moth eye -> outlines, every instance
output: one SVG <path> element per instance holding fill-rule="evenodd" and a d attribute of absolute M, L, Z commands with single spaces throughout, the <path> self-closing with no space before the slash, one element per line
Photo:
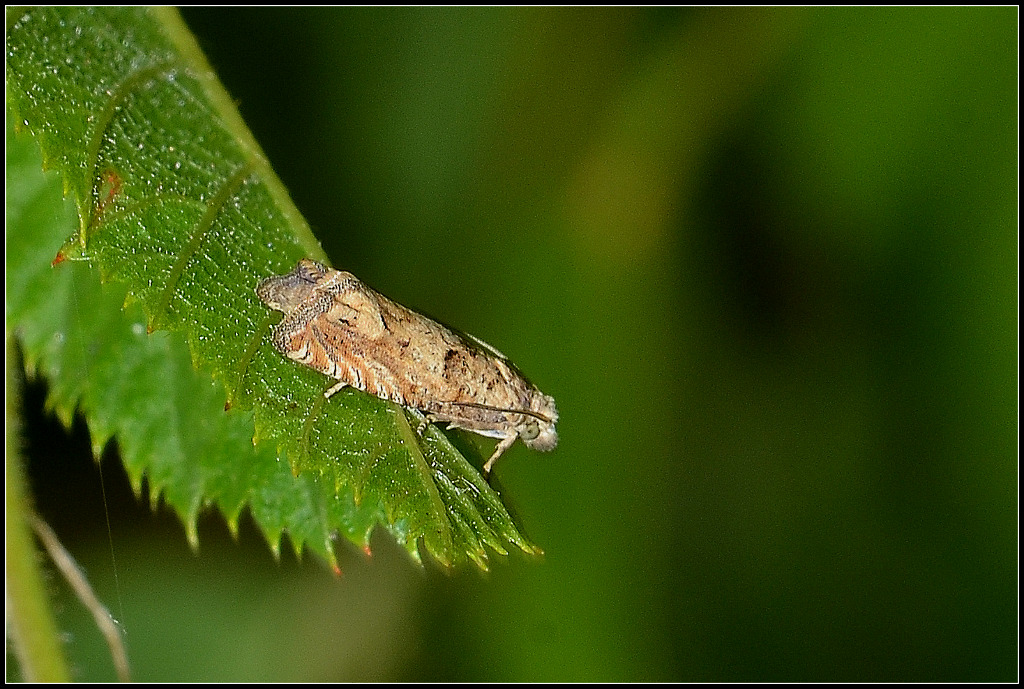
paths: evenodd
<path fill-rule="evenodd" d="M 540 432 L 539 426 L 536 420 L 531 420 L 519 428 L 519 434 L 524 441 L 531 441 L 537 438 Z"/>

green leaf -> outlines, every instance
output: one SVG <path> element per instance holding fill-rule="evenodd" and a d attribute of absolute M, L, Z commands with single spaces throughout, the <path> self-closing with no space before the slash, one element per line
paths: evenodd
<path fill-rule="evenodd" d="M 29 138 L 8 135 L 8 327 L 18 335 L 28 368 L 50 381 L 50 405 L 67 423 L 79 408 L 88 421 L 96 452 L 113 437 L 137 491 L 147 478 L 152 501 L 161 497 L 179 513 L 194 543 L 197 514 L 208 503 L 220 507 L 233 529 L 247 504 L 276 552 L 286 530 L 297 552 L 306 544 L 333 563 L 332 536 L 338 532 L 365 549 L 374 526 L 380 522 L 419 561 L 421 547 L 446 567 L 468 559 L 486 569 L 489 549 L 504 554 L 509 544 L 530 553 L 539 551 L 522 536 L 499 497 L 445 434 L 432 425 L 421 439 L 413 431 L 421 416 L 350 388 L 325 401 L 322 393 L 332 381 L 277 354 L 267 336 L 276 319 L 253 292 L 262 277 L 287 272 L 300 257 L 325 257 L 175 11 L 166 9 L 42 7 L 7 11 L 7 111 L 15 127 L 32 133 L 43 157 Z M 41 168 L 59 171 L 60 180 L 43 175 Z M 60 200 L 60 184 L 73 207 Z"/>

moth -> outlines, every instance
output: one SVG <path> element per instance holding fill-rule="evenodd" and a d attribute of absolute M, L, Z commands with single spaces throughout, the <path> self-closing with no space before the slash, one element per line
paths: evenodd
<path fill-rule="evenodd" d="M 288 274 L 262 279 L 255 293 L 270 308 L 284 313 L 283 319 L 273 328 L 271 339 L 274 348 L 286 357 L 339 381 L 324 393 L 328 398 L 347 385 L 425 414 L 417 432 L 421 434 L 429 423 L 438 422 L 500 440 L 482 470 L 488 476 L 496 460 L 519 439 L 529 448 L 548 452 L 557 445 L 555 399 L 542 393 L 499 351 L 475 337 L 457 332 L 399 304 L 371 289 L 350 273 L 330 268 L 312 259 L 302 259 Z"/>

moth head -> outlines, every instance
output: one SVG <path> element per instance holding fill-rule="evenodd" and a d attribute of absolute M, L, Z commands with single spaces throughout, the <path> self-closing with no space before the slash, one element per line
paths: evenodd
<path fill-rule="evenodd" d="M 287 313 L 295 309 L 312 291 L 316 285 L 325 275 L 327 271 L 326 267 L 319 263 L 310 259 L 302 259 L 292 271 L 284 275 L 268 277 L 260 282 L 256 290 L 257 296 L 270 308 Z"/>
<path fill-rule="evenodd" d="M 537 392 L 531 401 L 531 409 L 535 414 L 524 417 L 524 421 L 517 429 L 519 435 L 525 445 L 531 449 L 542 451 L 549 451 L 556 447 L 558 439 L 555 427 L 558 418 L 558 414 L 553 398 L 544 394 Z"/>

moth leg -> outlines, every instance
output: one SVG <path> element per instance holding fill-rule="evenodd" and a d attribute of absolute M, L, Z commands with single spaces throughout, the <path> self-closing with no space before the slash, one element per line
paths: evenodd
<path fill-rule="evenodd" d="M 340 381 L 333 386 L 324 393 L 324 398 L 330 398 L 331 396 L 345 387 L 348 386 L 348 382 Z"/>
<path fill-rule="evenodd" d="M 496 447 L 493 454 L 483 467 L 483 473 L 485 477 L 489 476 L 492 467 L 498 458 L 508 449 L 512 446 L 518 437 L 518 433 L 513 433 L 501 440 Z"/>
<path fill-rule="evenodd" d="M 432 414 L 426 414 L 422 420 L 418 425 L 416 431 L 417 436 L 422 438 L 423 435 L 427 427 L 430 423 L 437 421 L 437 418 Z"/>

